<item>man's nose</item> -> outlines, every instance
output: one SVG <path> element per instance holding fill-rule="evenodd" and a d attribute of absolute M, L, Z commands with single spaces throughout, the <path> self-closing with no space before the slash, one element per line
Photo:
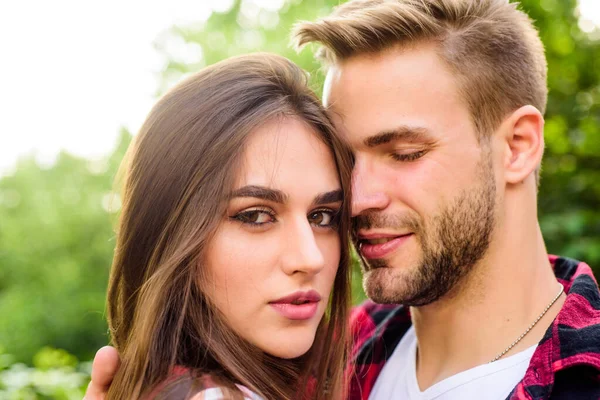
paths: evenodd
<path fill-rule="evenodd" d="M 381 177 L 377 175 L 377 171 L 372 164 L 358 158 L 356 158 L 352 176 L 352 215 L 355 216 L 362 214 L 369 210 L 380 210 L 384 209 L 388 206 L 390 201 L 384 184 Z"/>

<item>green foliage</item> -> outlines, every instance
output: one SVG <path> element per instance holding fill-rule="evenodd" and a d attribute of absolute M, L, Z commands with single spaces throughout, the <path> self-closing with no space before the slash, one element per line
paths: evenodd
<path fill-rule="evenodd" d="M 539 198 L 540 218 L 542 229 L 550 252 L 584 260 L 594 268 L 597 276 L 600 272 L 600 67 L 600 42 L 591 40 L 579 29 L 574 11 L 576 0 L 524 0 L 521 5 L 535 21 L 545 45 L 549 70 L 549 85 L 550 93 L 546 116 L 547 123 L 545 133 L 546 147 Z"/>
<path fill-rule="evenodd" d="M 107 211 L 117 169 L 130 139 L 124 131 L 119 147 L 106 160 L 90 161 L 62 154 L 52 168 L 40 167 L 32 158 L 21 160 L 13 175 L 0 179 L 0 322 L 0 343 L 12 356 L 0 352 L 0 399 L 62 399 L 81 398 L 82 388 L 87 381 L 89 364 L 77 364 L 77 359 L 89 360 L 97 349 L 108 342 L 104 302 L 108 275 L 114 244 L 113 224 L 116 215 Z M 594 267 L 600 268 L 600 79 L 600 43 L 590 40 L 578 27 L 574 14 L 575 0 L 522 0 L 522 6 L 532 17 L 541 31 L 548 57 L 550 97 L 546 117 L 546 151 L 540 195 L 540 220 L 550 252 L 585 260 Z M 229 11 L 214 14 L 201 26 L 174 28 L 173 32 L 188 42 L 201 46 L 205 58 L 200 65 L 186 65 L 173 59 L 164 70 L 162 92 L 167 84 L 187 73 L 230 56 L 253 51 L 270 51 L 289 57 L 310 72 L 313 88 L 319 93 L 323 76 L 310 48 L 298 54 L 289 45 L 289 33 L 293 24 L 299 20 L 313 20 L 328 13 L 339 0 L 283 0 L 280 10 L 260 9 L 247 0 L 236 0 Z M 355 303 L 363 299 L 359 273 L 355 273 L 353 284 Z M 34 363 L 36 370 L 14 362 Z M 46 346 L 65 349 L 68 353 L 47 348 L 37 352 Z"/>
<path fill-rule="evenodd" d="M 56 349 L 48 347 L 44 347 L 34 356 L 33 361 L 34 367 L 43 370 L 54 368 L 74 367 L 79 363 L 76 357 L 61 349 Z"/>
<path fill-rule="evenodd" d="M 96 349 L 107 343 L 104 303 L 108 274 L 114 246 L 111 216 L 106 210 L 116 171 L 129 140 L 129 135 L 123 132 L 121 144 L 112 156 L 104 160 L 92 161 L 61 154 L 53 167 L 47 169 L 39 166 L 30 158 L 19 161 L 15 174 L 0 179 L 0 298 L 0 346 L 4 346 L 18 361 L 30 363 L 37 349 L 47 345 L 65 349 L 84 359 L 91 359 Z"/>
<path fill-rule="evenodd" d="M 198 70 L 201 66 L 213 64 L 226 58 L 250 52 L 268 52 L 280 54 L 294 61 L 311 74 L 313 89 L 320 94 L 324 76 L 318 63 L 310 51 L 304 51 L 299 54 L 292 48 L 290 33 L 293 25 L 300 21 L 311 21 L 329 14 L 333 6 L 338 4 L 339 0 L 281 0 L 282 5 L 279 10 L 260 8 L 252 1 L 234 0 L 231 8 L 225 13 L 213 13 L 206 23 L 189 27 L 174 27 L 173 33 L 182 37 L 186 42 L 200 45 L 204 56 L 202 63 L 193 65 L 186 65 L 171 59 L 163 73 L 164 83 L 168 84 L 178 79 L 184 74 Z"/>
<path fill-rule="evenodd" d="M 90 379 L 91 363 L 78 364 L 77 358 L 63 350 L 44 348 L 34 357 L 39 364 L 32 368 L 20 363 L 12 364 L 10 355 L 0 353 L 0 400 L 43 400 L 47 399 L 64 400 L 78 400 L 82 398 L 86 387 Z"/>

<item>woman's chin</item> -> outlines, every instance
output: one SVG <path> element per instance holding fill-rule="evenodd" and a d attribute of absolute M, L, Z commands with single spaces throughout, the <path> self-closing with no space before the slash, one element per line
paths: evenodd
<path fill-rule="evenodd" d="M 308 352 L 311 346 L 301 348 L 297 346 L 291 346 L 293 347 L 283 349 L 279 349 L 267 350 L 266 352 L 269 354 L 282 359 L 294 359 L 302 356 Z"/>
<path fill-rule="evenodd" d="M 286 335 L 284 331 L 279 335 L 271 336 L 271 340 L 267 343 L 263 341 L 259 346 L 263 351 L 273 356 L 284 359 L 292 359 L 300 357 L 307 353 L 313 344 L 315 339 L 315 331 L 303 333 L 297 332 L 293 334 Z"/>

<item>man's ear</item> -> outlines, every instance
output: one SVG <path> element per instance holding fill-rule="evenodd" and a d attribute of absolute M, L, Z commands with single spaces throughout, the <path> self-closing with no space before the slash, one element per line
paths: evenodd
<path fill-rule="evenodd" d="M 523 182 L 530 176 L 535 177 L 536 171 L 541 163 L 544 150 L 544 119 L 540 111 L 534 107 L 529 105 L 522 107 L 515 111 L 508 117 L 504 121 L 501 126 L 501 134 L 505 143 L 504 166 L 504 175 L 507 183 L 511 184 L 515 184 Z"/>

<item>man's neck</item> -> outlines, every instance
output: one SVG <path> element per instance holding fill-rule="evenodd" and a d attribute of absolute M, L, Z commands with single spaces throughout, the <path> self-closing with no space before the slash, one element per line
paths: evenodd
<path fill-rule="evenodd" d="M 513 231 L 502 229 L 500 234 L 496 233 L 493 244 L 465 282 L 443 298 L 427 306 L 412 308 L 411 313 L 418 340 L 417 375 L 419 386 L 423 390 L 444 379 L 471 368 L 489 362 L 518 338 L 540 314 L 557 294 L 560 287 L 553 274 L 538 223 L 534 223 L 529 230 L 522 227 Z M 564 294 L 527 335 L 503 357 L 511 356 L 538 343 L 562 306 Z"/>

